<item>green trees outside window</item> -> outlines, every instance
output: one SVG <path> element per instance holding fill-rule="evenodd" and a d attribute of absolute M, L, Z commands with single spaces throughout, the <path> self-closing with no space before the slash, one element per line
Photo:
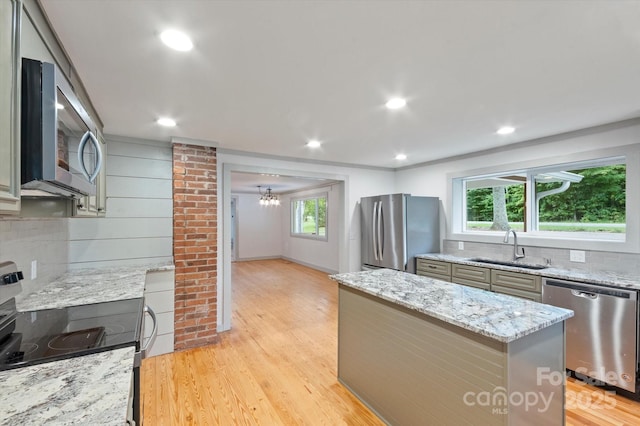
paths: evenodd
<path fill-rule="evenodd" d="M 316 197 L 292 200 L 292 216 L 291 214 L 292 235 L 311 237 L 326 239 L 327 233 L 327 197 L 325 195 Z"/>
<path fill-rule="evenodd" d="M 583 165 L 577 164 L 555 169 L 531 170 L 465 179 L 466 231 L 503 231 L 510 228 L 521 231 L 572 232 L 624 234 L 626 230 L 626 165 L 622 159 L 616 159 L 612 164 L 598 165 Z M 531 209 L 531 216 L 527 215 L 527 209 Z"/>

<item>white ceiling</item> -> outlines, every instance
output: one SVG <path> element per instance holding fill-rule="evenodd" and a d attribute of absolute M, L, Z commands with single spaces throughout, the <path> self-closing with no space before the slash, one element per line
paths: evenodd
<path fill-rule="evenodd" d="M 231 178 L 232 186 L 231 191 L 234 193 L 243 193 L 256 194 L 256 201 L 258 198 L 258 185 L 263 186 L 260 190 L 263 194 L 267 188 L 271 188 L 274 194 L 279 195 L 288 192 L 327 185 L 335 181 L 316 178 L 308 178 L 270 174 L 247 173 L 239 172 L 231 172 Z"/>
<path fill-rule="evenodd" d="M 587 127 L 640 116 L 640 1 L 328 1 L 44 0 L 43 6 L 81 77 L 103 121 L 105 133 L 165 141 L 174 136 L 215 142 L 222 148 L 298 158 L 394 168 L 477 151 Z M 158 39 L 159 32 L 169 27 L 187 31 L 196 45 L 188 54 L 169 50 Z M 405 110 L 389 111 L 383 107 L 388 97 L 399 95 L 409 99 Z M 158 127 L 154 120 L 163 115 L 175 117 L 179 126 L 169 129 Z M 303 146 L 310 137 L 325 142 L 320 150 L 313 151 Z M 508 124 L 517 128 L 511 136 L 495 135 L 497 127 Z M 396 153 L 406 153 L 407 161 L 394 160 Z"/>

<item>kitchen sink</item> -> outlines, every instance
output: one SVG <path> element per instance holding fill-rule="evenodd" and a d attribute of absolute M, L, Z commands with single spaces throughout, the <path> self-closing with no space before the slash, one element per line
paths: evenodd
<path fill-rule="evenodd" d="M 530 264 L 513 261 L 507 261 L 495 260 L 483 258 L 472 258 L 467 260 L 470 261 L 489 264 L 515 267 L 528 269 L 539 270 L 543 269 L 548 268 L 548 266 L 537 264 Z"/>

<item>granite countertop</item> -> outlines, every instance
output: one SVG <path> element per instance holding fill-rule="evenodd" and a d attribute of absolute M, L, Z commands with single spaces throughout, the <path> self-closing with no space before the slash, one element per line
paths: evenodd
<path fill-rule="evenodd" d="M 479 334 L 505 343 L 510 342 L 569 318 L 573 316 L 573 311 L 514 297 L 398 271 L 387 269 L 331 275 L 330 278 L 348 287 L 353 288 Z"/>
<path fill-rule="evenodd" d="M 474 261 L 469 258 L 465 258 L 452 255 L 437 253 L 416 255 L 416 258 L 438 260 L 456 263 L 489 268 L 520 272 L 550 278 L 563 279 L 591 284 L 601 285 L 618 288 L 640 290 L 640 277 L 608 271 L 602 271 L 596 272 L 549 267 L 544 269 L 535 270 L 526 268 L 520 268 L 513 266 L 490 264 Z"/>
<path fill-rule="evenodd" d="M 17 311 L 23 311 L 60 308 L 71 306 L 142 297 L 144 292 L 145 278 L 147 272 L 151 272 L 174 269 L 173 265 L 143 265 L 139 266 L 130 266 L 105 269 L 85 269 L 70 271 L 59 278 L 47 284 L 36 292 L 30 294 L 23 298 L 16 298 Z"/>
<path fill-rule="evenodd" d="M 0 425 L 42 425 L 46 424 L 69 425 L 121 425 L 125 424 L 135 348 L 130 347 L 7 371 L 0 371 L 0 383 L 2 383 L 2 402 L 0 406 Z"/>
<path fill-rule="evenodd" d="M 35 424 L 124 425 L 126 417 L 135 349 L 131 347 L 0 372 L 2 387 L 0 394 L 0 425 Z M 48 309 L 143 297 L 146 273 L 174 269 L 174 265 L 142 265 L 102 269 L 89 269 L 70 271 L 31 294 L 16 302 L 18 311 Z"/>

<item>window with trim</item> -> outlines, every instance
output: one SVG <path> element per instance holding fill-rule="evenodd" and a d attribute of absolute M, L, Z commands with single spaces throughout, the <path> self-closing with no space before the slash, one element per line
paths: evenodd
<path fill-rule="evenodd" d="M 461 231 L 466 233 L 503 232 L 509 229 L 540 236 L 598 240 L 626 241 L 626 162 L 624 157 L 611 158 L 482 175 L 454 179 L 454 185 L 461 189 L 457 195 L 462 211 Z"/>
<path fill-rule="evenodd" d="M 327 194 L 322 194 L 324 195 L 295 199 L 291 200 L 291 235 L 295 236 L 327 240 Z"/>

